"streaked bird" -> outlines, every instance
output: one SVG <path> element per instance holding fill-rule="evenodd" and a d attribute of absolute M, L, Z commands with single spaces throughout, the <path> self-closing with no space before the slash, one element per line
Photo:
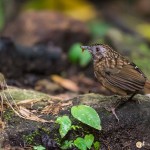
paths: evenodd
<path fill-rule="evenodd" d="M 82 51 L 87 50 L 90 52 L 93 58 L 94 64 L 94 72 L 95 76 L 100 83 L 105 87 L 115 93 L 121 95 L 127 95 L 131 94 L 130 100 L 133 96 L 138 93 L 143 94 L 149 94 L 150 92 L 150 82 L 142 71 L 132 62 L 131 62 L 123 56 L 116 51 L 115 51 L 110 47 L 108 45 L 100 44 L 93 44 L 95 45 L 87 46 L 81 46 L 82 50 Z M 112 111 L 115 116 L 119 120 L 115 112 L 115 110 L 113 107 Z"/>

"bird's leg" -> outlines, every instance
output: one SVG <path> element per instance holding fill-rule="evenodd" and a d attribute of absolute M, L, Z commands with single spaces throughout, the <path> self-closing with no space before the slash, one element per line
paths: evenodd
<path fill-rule="evenodd" d="M 112 107 L 111 110 L 113 114 L 119 123 L 119 119 L 115 111 L 115 108 Z"/>
<path fill-rule="evenodd" d="M 118 121 L 119 123 L 119 119 L 115 111 L 115 108 L 118 106 L 114 107 L 111 107 L 111 110 L 113 114 Z M 132 99 L 137 93 L 136 92 L 134 93 L 127 99 L 126 99 L 124 103 L 127 101 L 132 100 Z M 119 103 L 118 105 L 120 105 Z"/>
<path fill-rule="evenodd" d="M 119 122 L 119 118 L 116 113 L 115 110 L 116 108 L 113 106 L 109 106 L 111 107 L 105 107 L 106 110 L 110 112 L 112 112 L 113 116 L 114 115 L 118 122 Z"/>
<path fill-rule="evenodd" d="M 125 104 L 131 97 L 131 100 L 136 93 L 135 93 L 130 97 L 128 98 L 125 96 L 118 98 L 115 96 L 114 97 L 112 100 L 111 106 L 110 104 L 108 108 L 107 106 L 107 110 L 112 112 L 113 116 L 114 115 L 118 122 L 119 122 L 119 118 L 116 113 L 116 111 L 115 113 L 116 108 L 120 107 L 120 106 Z"/>
<path fill-rule="evenodd" d="M 119 123 L 119 119 L 115 111 L 115 107 L 111 107 L 111 110 L 113 114 L 118 121 Z M 126 101 L 131 100 L 132 100 L 132 99 L 136 94 L 137 93 L 134 93 L 130 96 L 132 97 L 128 97 L 130 98 Z"/>
<path fill-rule="evenodd" d="M 130 96 L 128 100 L 132 100 L 132 98 L 137 94 L 135 93 L 134 92 L 131 96 L 131 98 Z"/>
<path fill-rule="evenodd" d="M 119 122 L 119 118 L 116 113 L 115 111 L 117 107 L 121 105 L 122 104 L 122 100 L 120 99 L 121 98 L 116 95 L 115 95 L 113 96 L 112 96 L 110 101 L 109 101 L 108 105 L 105 105 L 105 109 L 113 114 L 118 122 Z"/>

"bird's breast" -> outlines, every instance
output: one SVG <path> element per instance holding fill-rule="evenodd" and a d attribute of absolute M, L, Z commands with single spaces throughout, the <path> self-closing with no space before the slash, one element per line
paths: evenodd
<path fill-rule="evenodd" d="M 102 76 L 104 76 L 105 62 L 105 60 L 103 59 L 99 61 L 95 61 L 94 64 L 94 72 L 95 76 L 97 79 L 101 77 Z"/>

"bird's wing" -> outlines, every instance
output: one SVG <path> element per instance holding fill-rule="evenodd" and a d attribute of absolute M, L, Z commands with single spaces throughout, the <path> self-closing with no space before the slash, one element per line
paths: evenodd
<path fill-rule="evenodd" d="M 131 63 L 131 64 L 126 65 L 121 68 L 122 69 L 114 68 L 106 68 L 105 71 L 105 79 L 112 85 L 120 88 L 124 90 L 131 91 L 138 91 L 144 88 L 145 83 L 146 79 L 145 75 L 144 74 L 135 64 Z"/>

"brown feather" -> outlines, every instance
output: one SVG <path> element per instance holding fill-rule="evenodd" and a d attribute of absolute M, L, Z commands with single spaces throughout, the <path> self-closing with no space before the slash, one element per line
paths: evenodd
<path fill-rule="evenodd" d="M 106 79 L 110 84 L 120 88 L 124 90 L 131 91 L 139 91 L 143 89 L 145 84 L 146 79 L 145 76 L 144 76 L 133 68 L 133 66 L 129 65 L 127 65 L 122 68 L 123 69 L 119 69 L 113 68 L 115 69 L 109 69 L 107 68 L 105 79 L 106 77 Z"/>
<path fill-rule="evenodd" d="M 150 94 L 150 81 L 148 80 L 147 80 L 144 87 L 144 94 Z"/>
<path fill-rule="evenodd" d="M 120 94 L 120 95 L 140 93 L 144 91 L 146 93 L 150 93 L 150 81 L 148 81 L 146 77 L 142 71 L 132 62 L 131 62 L 123 56 L 116 51 L 115 51 L 110 47 L 108 45 L 100 44 L 95 44 L 97 45 L 89 46 L 81 46 L 85 49 L 89 49 L 88 50 L 91 54 L 94 60 L 94 73 L 99 82 L 101 82 L 103 85 L 104 86 L 114 92 Z"/>

